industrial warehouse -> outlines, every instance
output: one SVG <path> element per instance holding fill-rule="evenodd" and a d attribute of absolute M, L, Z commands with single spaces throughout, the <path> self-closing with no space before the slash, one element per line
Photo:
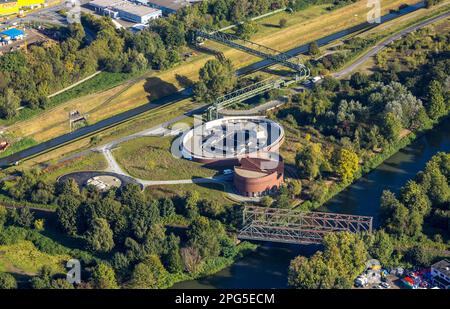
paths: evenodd
<path fill-rule="evenodd" d="M 137 5 L 129 2 L 125 0 L 96 0 L 89 3 L 90 6 L 98 13 L 102 15 L 108 16 L 115 19 L 119 18 L 124 20 L 141 24 L 147 24 L 150 20 L 158 18 L 162 16 L 162 11 L 158 9 L 153 8 L 143 5 Z"/>

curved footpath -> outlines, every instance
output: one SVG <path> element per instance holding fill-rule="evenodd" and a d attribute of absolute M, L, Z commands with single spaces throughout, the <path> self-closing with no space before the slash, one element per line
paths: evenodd
<path fill-rule="evenodd" d="M 192 96 L 192 88 L 187 88 L 183 90 L 138 107 L 103 120 L 89 126 L 81 128 L 73 132 L 58 137 L 0 159 L 0 167 L 5 167 L 49 151 L 63 145 L 92 135 L 96 133 L 124 122 L 141 114 L 162 106 L 172 104 L 188 98 Z M 353 33 L 363 30 L 366 30 L 377 26 L 379 24 L 371 24 L 366 22 L 350 28 L 324 37 L 316 41 L 319 46 L 324 45 Z M 381 17 L 381 24 L 425 7 L 425 2 L 423 1 L 413 5 L 409 6 L 402 9 L 397 12 L 387 14 Z M 273 60 L 263 60 L 243 68 L 237 71 L 238 76 L 244 75 L 266 68 L 275 64 Z M 308 51 L 310 44 L 305 44 L 284 53 L 287 55 L 293 57 Z"/>

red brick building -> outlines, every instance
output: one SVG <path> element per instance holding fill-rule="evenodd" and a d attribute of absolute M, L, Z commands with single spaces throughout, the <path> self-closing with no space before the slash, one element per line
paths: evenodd
<path fill-rule="evenodd" d="M 239 194 L 249 197 L 257 197 L 273 193 L 280 187 L 284 180 L 284 163 L 280 157 L 280 161 L 256 158 L 242 158 L 240 161 L 240 165 L 234 168 L 234 184 Z"/>

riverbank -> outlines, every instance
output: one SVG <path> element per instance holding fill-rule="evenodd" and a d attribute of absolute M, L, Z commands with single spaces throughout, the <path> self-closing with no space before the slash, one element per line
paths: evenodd
<path fill-rule="evenodd" d="M 324 211 L 373 216 L 375 222 L 378 222 L 379 201 L 383 190 L 390 190 L 396 194 L 406 182 L 423 169 L 432 156 L 441 151 L 450 152 L 450 119 L 446 118 L 441 124 L 426 132 L 391 156 L 369 173 L 366 174 L 326 203 L 319 210 Z M 193 281 L 180 282 L 172 287 L 179 289 L 214 288 L 287 288 L 287 272 L 290 261 L 298 255 L 310 256 L 319 248 L 309 245 L 292 245 L 268 243 L 264 243 L 253 253 L 214 275 Z"/>

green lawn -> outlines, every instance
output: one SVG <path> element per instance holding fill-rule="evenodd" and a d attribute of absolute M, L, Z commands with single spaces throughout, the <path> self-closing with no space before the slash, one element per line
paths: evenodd
<path fill-rule="evenodd" d="M 202 177 L 210 177 L 216 174 L 216 170 L 203 167 L 202 164 L 183 159 L 173 157 L 170 151 L 173 139 L 173 137 L 142 137 L 120 144 L 118 149 L 113 151 L 114 156 L 118 162 L 126 172 L 135 177 L 150 180 L 171 180 L 188 179 Z"/>
<path fill-rule="evenodd" d="M 147 197 L 154 199 L 158 199 L 166 197 L 184 197 L 188 192 L 193 191 L 197 191 L 202 199 L 204 199 L 212 201 L 216 201 L 221 204 L 225 206 L 230 206 L 236 203 L 227 197 L 227 195 L 224 191 L 223 185 L 219 184 L 190 184 L 174 185 L 154 186 L 148 187 L 144 190 Z"/>
<path fill-rule="evenodd" d="M 106 169 L 107 167 L 106 159 L 104 157 L 102 153 L 92 152 L 88 154 L 81 156 L 77 158 L 60 163 L 55 163 L 51 165 L 48 169 L 44 171 L 43 175 L 41 177 L 43 180 L 54 181 L 60 176 L 71 172 L 80 171 L 97 171 Z"/>

